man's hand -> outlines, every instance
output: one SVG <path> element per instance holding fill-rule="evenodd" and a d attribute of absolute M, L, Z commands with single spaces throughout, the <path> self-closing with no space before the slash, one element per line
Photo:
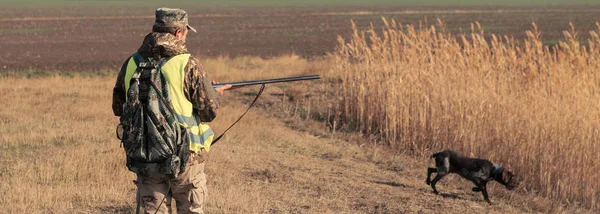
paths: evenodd
<path fill-rule="evenodd" d="M 222 96 L 225 90 L 230 89 L 232 86 L 228 84 L 220 87 L 213 88 L 217 91 L 217 92 L 219 96 Z M 212 79 L 211 84 L 218 84 L 218 82 L 214 80 L 213 81 Z"/>

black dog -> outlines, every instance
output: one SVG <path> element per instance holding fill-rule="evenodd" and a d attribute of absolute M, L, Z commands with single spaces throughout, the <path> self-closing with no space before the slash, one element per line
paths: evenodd
<path fill-rule="evenodd" d="M 487 182 L 494 180 L 506 186 L 510 191 L 518 186 L 518 184 L 513 178 L 513 173 L 510 171 L 487 160 L 482 159 L 468 158 L 450 150 L 446 150 L 441 152 L 433 154 L 430 158 L 435 158 L 436 168 L 428 168 L 426 184 L 431 186 L 435 194 L 439 194 L 435 186 L 437 182 L 450 173 L 456 173 L 473 182 L 476 186 L 471 190 L 475 192 L 482 192 L 485 200 L 490 203 L 486 187 Z M 437 172 L 436 176 L 431 182 L 430 177 L 433 172 Z"/>

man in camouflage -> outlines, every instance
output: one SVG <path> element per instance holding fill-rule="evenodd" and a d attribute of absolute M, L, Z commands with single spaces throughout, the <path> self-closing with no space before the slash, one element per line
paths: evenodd
<path fill-rule="evenodd" d="M 146 213 L 169 213 L 171 198 L 175 199 L 178 213 L 202 213 L 207 196 L 206 178 L 204 168 L 207 152 L 204 146 L 197 151 L 191 150 L 191 154 L 184 171 L 175 178 L 170 180 L 160 176 L 138 176 L 138 193 Z M 185 41 L 189 30 L 196 32 L 188 23 L 187 13 L 181 9 L 160 8 L 156 9 L 156 19 L 152 32 L 147 35 L 137 52 L 144 57 L 156 59 L 176 56 L 182 54 L 188 54 Z M 215 118 L 219 105 L 218 96 L 222 95 L 223 91 L 231 87 L 230 85 L 213 89 L 211 81 L 197 59 L 190 57 L 186 62 L 182 63 L 183 71 L 183 90 L 185 97 L 193 107 L 193 117 L 201 122 L 210 122 Z M 112 108 L 115 116 L 123 116 L 123 106 L 126 101 L 126 76 L 128 65 L 132 61 L 130 56 L 124 63 L 119 73 L 113 92 L 113 99 Z M 164 197 L 166 202 L 160 205 Z M 171 72 L 164 69 L 163 72 Z"/>

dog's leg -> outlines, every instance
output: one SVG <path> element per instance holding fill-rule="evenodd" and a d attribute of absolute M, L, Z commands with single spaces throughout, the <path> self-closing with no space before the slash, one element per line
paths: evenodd
<path fill-rule="evenodd" d="M 432 173 L 437 172 L 437 169 L 435 168 L 428 168 L 427 173 L 427 175 L 426 184 L 429 185 L 431 184 L 431 180 L 430 177 Z"/>
<path fill-rule="evenodd" d="M 433 191 L 435 194 L 439 194 L 439 193 L 436 188 L 435 186 L 437 182 L 443 178 L 446 174 L 440 174 L 438 171 L 438 173 L 431 183 L 431 188 L 432 186 Z"/>
<path fill-rule="evenodd" d="M 489 199 L 487 191 L 486 183 L 484 182 L 482 185 L 482 189 L 481 189 L 485 200 L 490 204 L 492 204 L 492 203 Z"/>
<path fill-rule="evenodd" d="M 485 181 L 481 181 L 477 179 L 472 180 L 472 182 L 477 186 L 472 189 L 475 192 L 479 192 L 481 191 L 484 197 L 484 200 L 488 202 L 489 204 L 493 204 L 492 203 L 489 199 L 486 186 L 487 182 Z"/>
<path fill-rule="evenodd" d="M 440 155 L 435 156 L 436 164 L 436 168 L 432 168 L 428 169 L 428 171 L 431 169 L 436 171 L 437 173 L 436 177 L 431 182 L 431 186 L 435 194 L 439 194 L 435 186 L 437 182 L 443 178 L 443 177 L 449 173 L 450 167 L 449 157 Z"/>
<path fill-rule="evenodd" d="M 475 187 L 471 189 L 473 190 L 471 191 L 476 192 L 480 192 L 483 190 L 479 187 Z M 482 186 L 486 187 L 487 181 L 482 181 L 481 184 Z"/>

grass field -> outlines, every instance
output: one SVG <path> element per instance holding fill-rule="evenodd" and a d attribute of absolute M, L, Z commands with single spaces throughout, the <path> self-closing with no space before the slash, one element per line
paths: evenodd
<path fill-rule="evenodd" d="M 438 185 L 442 196 L 434 195 L 424 183 L 426 167 L 432 165 L 431 159 L 399 155 L 405 152 L 394 152 L 385 147 L 370 144 L 370 140 L 356 133 L 330 132 L 325 121 L 313 120 L 308 115 L 326 114 L 334 78 L 315 82 L 269 85 L 255 108 L 212 149 L 207 165 L 209 201 L 205 210 L 209 213 L 438 213 L 442 210 L 446 213 L 521 213 L 544 212 L 592 213 L 578 206 L 564 207 L 549 200 L 531 194 L 510 192 L 495 184 L 488 185 L 494 205 L 487 205 L 479 194 L 470 192 L 471 184 L 454 176 L 449 176 Z M 0 109 L 1 142 L 0 147 L 0 191 L 4 196 L 0 198 L 5 213 L 134 213 L 135 186 L 131 181 L 136 177 L 126 169 L 123 150 L 114 136 L 116 121 L 110 109 L 110 98 L 114 77 L 75 77 L 62 76 L 33 78 L 13 77 L 0 78 L 0 101 L 12 104 Z M 256 57 L 206 59 L 201 62 L 211 72 L 216 79 L 228 78 L 235 80 L 311 74 L 331 69 L 332 61 L 310 61 L 294 56 L 267 60 Z M 235 120 L 245 109 L 258 88 L 246 88 L 225 93 L 219 117 L 211 125 L 218 134 Z M 308 113 L 308 105 L 315 113 Z M 280 68 L 287 68 L 283 74 Z"/>
<path fill-rule="evenodd" d="M 210 200 L 206 210 L 210 213 L 529 213 L 593 213 L 599 210 L 598 161 L 599 77 L 600 48 L 599 3 L 595 1 L 457 1 L 449 3 L 435 0 L 416 1 L 282 1 L 260 0 L 249 4 L 244 1 L 183 1 L 171 2 L 168 6 L 185 8 L 190 14 L 190 24 L 201 31 L 188 37 L 188 48 L 202 63 L 213 78 L 222 82 L 321 73 L 323 81 L 269 86 L 255 109 L 215 148 L 208 165 Z M 153 21 L 153 12 L 163 1 L 24 1 L 0 1 L 0 44 L 5 51 L 0 53 L 0 99 L 5 105 L 0 112 L 0 181 L 1 204 L 8 213 L 131 213 L 134 208 L 133 175 L 124 168 L 124 155 L 113 135 L 116 120 L 110 111 L 111 90 L 116 71 L 126 57 L 136 50 Z M 441 196 L 433 195 L 430 188 L 424 184 L 426 167 L 433 163 L 426 157 L 435 150 L 452 148 L 474 157 L 484 157 L 514 169 L 524 184 L 515 192 L 506 191 L 499 184 L 490 184 L 493 205 L 484 204 L 480 194 L 470 192 L 471 184 L 455 176 L 440 183 Z M 236 119 L 257 92 L 250 88 L 230 92 L 225 96 L 221 116 L 212 125 L 218 133 Z M 389 24 L 392 18 L 402 23 Z"/>

